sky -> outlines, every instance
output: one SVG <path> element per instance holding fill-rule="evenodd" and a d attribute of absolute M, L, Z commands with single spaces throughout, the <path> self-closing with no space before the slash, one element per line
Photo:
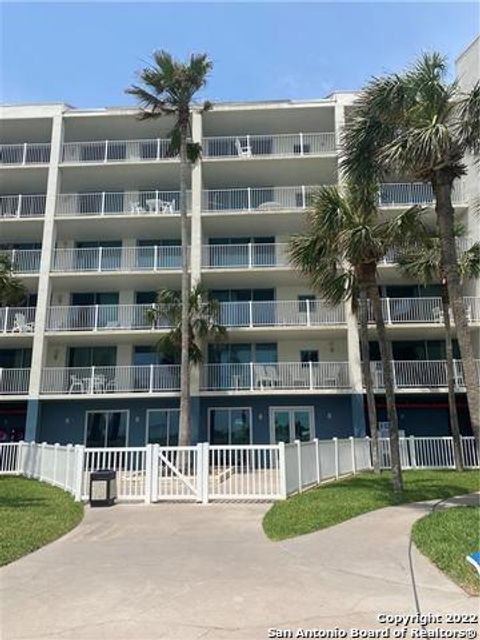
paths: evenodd
<path fill-rule="evenodd" d="M 125 88 L 135 80 L 135 71 L 146 65 L 153 50 L 163 48 L 182 59 L 193 52 L 206 52 L 215 64 L 208 85 L 200 98 L 218 101 L 322 98 L 333 91 L 359 89 L 371 76 L 403 69 L 423 51 L 439 50 L 447 56 L 451 65 L 464 48 L 478 35 L 480 26 L 480 2 L 353 2 L 325 2 L 163 3 L 95 2 L 81 3 L 1 2 L 0 7 L 0 103 L 63 102 L 81 108 L 132 105 L 133 98 L 124 94 Z"/>

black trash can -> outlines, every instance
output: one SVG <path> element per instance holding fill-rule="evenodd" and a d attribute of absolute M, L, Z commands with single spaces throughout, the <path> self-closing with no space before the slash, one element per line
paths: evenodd
<path fill-rule="evenodd" d="M 97 507 L 112 506 L 114 503 L 117 496 L 116 477 L 116 472 L 113 470 L 105 469 L 101 469 L 92 472 L 90 475 L 90 491 L 89 495 L 90 499 L 90 505 L 93 507 Z"/>

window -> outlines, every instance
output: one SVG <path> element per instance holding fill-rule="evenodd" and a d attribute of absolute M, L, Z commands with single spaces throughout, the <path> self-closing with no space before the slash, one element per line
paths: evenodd
<path fill-rule="evenodd" d="M 85 439 L 85 447 L 125 447 L 127 443 L 129 412 L 127 409 L 120 411 L 87 411 L 86 414 Z"/>
<path fill-rule="evenodd" d="M 244 407 L 242 408 L 211 408 L 208 410 L 209 414 L 209 443 L 218 445 L 227 444 L 250 444 L 252 439 L 251 434 L 251 407 Z"/>
<path fill-rule="evenodd" d="M 70 347 L 68 357 L 68 367 L 89 367 L 93 366 L 108 367 L 112 367 L 116 365 L 116 347 Z"/>
<path fill-rule="evenodd" d="M 315 363 L 319 362 L 319 354 L 318 350 L 301 350 L 300 353 L 300 359 L 302 363 L 317 362 Z"/>
<path fill-rule="evenodd" d="M 158 444 L 161 446 L 178 446 L 179 424 L 179 409 L 148 409 L 147 415 L 146 444 Z"/>

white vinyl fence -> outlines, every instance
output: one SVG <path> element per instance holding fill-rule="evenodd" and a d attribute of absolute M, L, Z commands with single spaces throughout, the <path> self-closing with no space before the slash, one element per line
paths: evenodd
<path fill-rule="evenodd" d="M 321 440 L 269 445 L 213 445 L 202 443 L 187 447 L 167 447 L 151 444 L 144 447 L 86 448 L 81 445 L 42 444 L 21 442 L 0 444 L 0 475 L 20 475 L 41 480 L 70 492 L 78 500 L 88 500 L 91 472 L 100 469 L 113 469 L 116 473 L 118 499 L 124 501 L 160 502 L 167 501 L 201 502 L 218 501 L 280 500 L 326 481 L 371 469 L 371 443 L 369 438 L 350 438 L 344 439 Z M 401 460 L 403 469 L 431 469 L 454 468 L 452 437 L 438 437 L 432 438 L 410 437 L 400 439 Z M 462 442 L 464 468 L 479 468 L 478 457 L 473 437 L 463 437 Z M 380 442 L 380 459 L 382 468 L 390 468 L 390 440 L 382 438 Z"/>

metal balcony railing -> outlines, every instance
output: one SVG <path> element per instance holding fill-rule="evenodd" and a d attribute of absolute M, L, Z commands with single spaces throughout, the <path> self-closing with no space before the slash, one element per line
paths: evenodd
<path fill-rule="evenodd" d="M 33 333 L 34 329 L 34 326 L 36 307 L 2 307 L 0 310 L 0 333 Z"/>
<path fill-rule="evenodd" d="M 227 327 L 303 327 L 327 325 L 340 325 L 345 324 L 345 310 L 343 304 L 336 307 L 329 307 L 320 301 L 312 300 L 278 300 L 272 301 L 223 302 L 219 304 L 219 322 Z"/>
<path fill-rule="evenodd" d="M 225 268 L 234 269 L 238 269 L 283 267 L 288 266 L 287 247 L 287 243 L 257 243 L 250 243 L 248 244 L 214 245 L 204 245 L 202 249 L 202 267 L 208 269 L 221 269 Z"/>
<path fill-rule="evenodd" d="M 237 390 L 264 391 L 297 389 L 301 390 L 330 389 L 346 389 L 350 388 L 348 362 L 310 362 L 306 363 L 294 362 L 269 363 L 263 364 L 250 362 L 250 363 L 207 364 L 202 367 L 201 382 L 201 388 L 205 391 L 220 391 Z"/>
<path fill-rule="evenodd" d="M 28 393 L 29 388 L 30 368 L 0 368 L 0 395 L 24 395 Z"/>
<path fill-rule="evenodd" d="M 151 304 L 123 304 L 120 305 L 59 306 L 48 307 L 47 331 L 57 332 L 80 331 L 104 331 L 149 330 L 167 329 L 171 326 L 166 319 L 160 318 L 153 321 L 148 318 L 154 308 L 159 308 L 159 305 Z"/>
<path fill-rule="evenodd" d="M 41 253 L 40 249 L 0 249 L 0 255 L 6 255 L 9 259 L 12 265 L 12 268 L 15 273 L 23 274 L 38 273 L 40 267 Z"/>
<path fill-rule="evenodd" d="M 253 211 L 260 213 L 266 211 L 289 210 L 305 209 L 311 204 L 311 195 L 321 187 L 318 186 L 305 185 L 297 186 L 253 188 L 249 187 L 230 189 L 210 189 L 202 191 L 202 211 L 210 213 L 222 213 L 226 212 L 247 213 Z"/>
<path fill-rule="evenodd" d="M 406 183 L 384 183 L 380 185 L 379 200 L 379 206 L 384 207 L 395 206 L 428 205 L 434 203 L 434 197 L 432 188 L 429 183 L 418 183 L 408 182 Z M 452 193 L 452 202 L 455 204 L 462 204 L 465 200 L 461 181 L 457 182 Z"/>
<path fill-rule="evenodd" d="M 168 215 L 179 214 L 180 206 L 180 191 L 173 191 L 151 190 L 147 191 L 115 192 L 103 192 L 60 194 L 57 198 L 56 209 L 56 215 L 60 217 L 103 216 L 146 215 L 155 214 Z M 191 211 L 191 191 L 187 191 L 187 210 Z"/>
<path fill-rule="evenodd" d="M 334 153 L 336 149 L 335 132 L 314 132 L 310 133 L 251 135 L 225 136 L 207 137 L 203 138 L 202 147 L 203 158 L 241 158 L 245 159 L 259 157 L 299 157 Z"/>
<path fill-rule="evenodd" d="M 46 194 L 33 195 L 27 194 L 12 195 L 0 196 L 0 219 L 23 218 L 28 218 L 43 217 L 45 214 Z"/>
<path fill-rule="evenodd" d="M 399 389 L 406 388 L 440 388 L 447 387 L 447 369 L 445 360 L 420 360 L 416 361 L 394 361 L 394 381 L 395 387 Z M 381 362 L 371 362 L 371 368 L 374 387 L 380 389 L 384 388 L 383 366 Z M 463 389 L 465 385 L 463 372 L 463 368 L 461 360 L 454 360 L 455 380 L 454 379 L 456 389 Z M 479 384 L 480 382 L 480 360 L 477 360 L 477 371 L 479 375 Z"/>
<path fill-rule="evenodd" d="M 178 156 L 172 152 L 169 139 L 141 139 L 137 140 L 111 140 L 76 142 L 67 142 L 63 144 L 62 159 L 63 163 L 85 163 L 150 162 L 162 160 L 175 160 Z"/>
<path fill-rule="evenodd" d="M 48 395 L 62 394 L 75 395 L 111 395 L 121 393 L 142 393 L 171 392 L 178 391 L 180 387 L 180 365 L 145 365 L 143 366 L 113 366 L 67 367 L 44 368 L 42 373 L 41 388 L 41 393 Z"/>
<path fill-rule="evenodd" d="M 384 321 L 388 324 L 406 324 L 417 323 L 444 324 L 444 316 L 443 312 L 442 301 L 440 297 L 422 297 L 418 298 L 382 298 L 382 304 Z M 465 309 L 468 322 L 480 322 L 480 297 L 464 297 Z M 369 322 L 373 322 L 374 318 L 371 305 L 369 302 Z"/>
<path fill-rule="evenodd" d="M 57 272 L 116 272 L 181 270 L 181 246 L 147 246 L 145 247 L 105 247 L 91 248 L 55 249 L 52 271 Z"/>
<path fill-rule="evenodd" d="M 4 144 L 0 145 L 0 165 L 24 165 L 44 164 L 49 163 L 50 157 L 50 143 L 24 143 L 22 144 Z"/>

